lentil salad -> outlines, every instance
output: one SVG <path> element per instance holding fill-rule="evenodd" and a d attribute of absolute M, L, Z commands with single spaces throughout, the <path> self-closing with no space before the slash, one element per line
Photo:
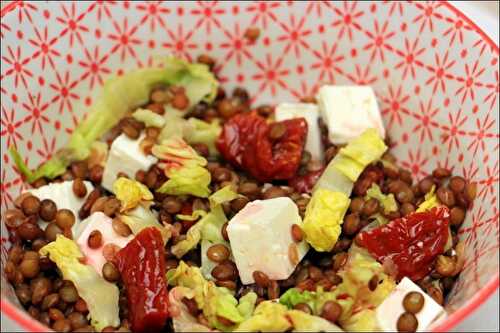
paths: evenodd
<path fill-rule="evenodd" d="M 475 185 L 443 168 L 438 168 L 424 179 L 414 179 L 410 171 L 399 167 L 390 152 L 391 141 L 371 128 L 364 128 L 355 139 L 333 143 L 329 117 L 319 116 L 317 127 L 322 159 L 308 149 L 311 125 L 303 116 L 278 120 L 275 107 L 268 105 L 253 106 L 248 92 L 241 87 L 229 92 L 219 86 L 212 71 L 216 60 L 201 54 L 195 67 L 176 59 L 163 70 L 178 70 L 180 74 L 162 82 L 147 85 L 147 99 L 131 104 L 97 133 L 74 131 L 85 138 L 59 156 L 58 162 L 32 172 L 17 159 L 19 167 L 34 189 L 20 195 L 4 217 L 11 243 L 5 271 L 21 303 L 32 317 L 57 331 L 124 331 L 143 332 L 151 330 L 178 331 L 210 330 L 231 331 L 278 331 L 311 329 L 321 331 L 385 329 L 377 320 L 376 308 L 393 295 L 397 282 L 410 278 L 418 290 L 405 292 L 400 302 L 402 309 L 394 323 L 398 331 L 415 331 L 420 328 L 422 309 L 430 300 L 441 306 L 463 266 L 463 245 L 458 239 L 457 233 L 476 194 Z M 287 268 L 277 272 L 264 268 L 247 272 L 250 283 L 242 278 L 244 267 L 238 253 L 238 217 L 263 208 L 266 201 L 278 208 L 276 199 L 291 207 L 297 222 L 284 224 L 287 241 L 284 251 Z M 127 151 L 134 144 L 144 158 L 132 169 L 111 168 L 110 160 L 120 139 Z M 352 190 L 345 191 L 334 181 L 333 189 L 321 187 L 326 182 L 331 182 L 331 164 L 339 172 L 349 160 L 360 172 L 346 174 Z M 88 294 L 83 280 L 73 276 L 76 270 L 111 294 L 107 304 L 99 304 L 103 297 Z M 389 232 L 410 250 L 387 248 L 380 244 Z M 47 194 L 50 186 L 75 199 L 70 203 L 62 204 Z M 363 154 L 369 155 L 378 149 L 380 154 L 370 159 L 351 154 L 356 141 Z M 320 95 L 299 102 L 324 109 Z M 418 269 L 401 264 L 409 259 Z M 418 250 L 414 245 L 422 241 L 426 249 Z M 246 254 L 258 262 L 260 253 Z M 405 235 L 411 228 L 420 238 Z M 268 247 L 258 243 L 258 250 L 265 252 Z M 95 111 L 115 111 L 113 106 Z M 318 231 L 326 219 L 330 224 Z M 151 299 L 144 295 L 145 291 L 154 295 Z M 123 158 L 116 165 L 127 163 Z"/>

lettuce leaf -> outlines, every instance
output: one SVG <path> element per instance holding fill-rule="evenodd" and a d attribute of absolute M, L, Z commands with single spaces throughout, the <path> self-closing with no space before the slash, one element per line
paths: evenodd
<path fill-rule="evenodd" d="M 151 110 L 139 108 L 132 115 L 132 117 L 139 121 L 144 123 L 146 127 L 153 127 L 162 128 L 165 124 L 165 120 L 163 116 L 152 111 Z"/>
<path fill-rule="evenodd" d="M 167 108 L 164 116 L 165 124 L 162 129 L 158 138 L 160 142 L 169 139 L 173 137 L 184 137 L 184 133 L 186 132 L 187 125 L 187 121 L 184 117 L 185 113 L 172 108 Z"/>
<path fill-rule="evenodd" d="M 243 322 L 248 315 L 253 309 L 257 296 L 255 293 L 245 298 L 241 297 L 240 305 L 227 288 L 218 287 L 211 281 L 205 280 L 198 267 L 191 267 L 181 261 L 178 267 L 167 272 L 166 277 L 169 284 L 171 285 L 184 287 L 192 290 L 193 297 L 212 327 L 225 331 L 231 330 L 231 328 L 221 323 L 218 317 L 226 318 L 236 324 Z"/>
<path fill-rule="evenodd" d="M 191 289 L 179 286 L 172 289 L 169 293 L 169 312 L 172 318 L 174 330 L 174 332 L 212 332 L 215 331 L 203 325 L 199 324 L 197 318 L 193 317 L 190 313 L 186 305 L 182 301 L 183 298 L 193 299 L 194 294 Z"/>
<path fill-rule="evenodd" d="M 375 183 L 373 183 L 371 187 L 367 190 L 366 194 L 365 199 L 366 200 L 373 198 L 379 201 L 381 204 L 386 214 L 397 210 L 398 208 L 394 195 L 392 193 L 387 195 L 382 193 L 382 192 L 379 186 Z"/>
<path fill-rule="evenodd" d="M 341 232 L 341 226 L 345 214 L 350 204 L 350 199 L 344 193 L 336 192 L 326 189 L 319 189 L 314 192 L 312 197 L 307 206 L 304 221 L 302 227 L 307 242 L 313 246 L 315 250 L 320 252 L 329 251 L 333 248 Z"/>
<path fill-rule="evenodd" d="M 218 151 L 216 147 L 215 148 L 215 143 L 222 129 L 219 120 L 215 120 L 209 123 L 196 118 L 189 118 L 187 121 L 186 131 L 185 129 L 184 137 L 188 143 L 192 144 L 201 143 L 205 144 L 209 148 L 209 152 L 211 156 L 218 156 Z"/>
<path fill-rule="evenodd" d="M 117 286 L 107 281 L 98 274 L 91 266 L 82 264 L 79 259 L 85 258 L 76 243 L 62 235 L 57 235 L 56 240 L 43 247 L 39 250 L 40 255 L 49 257 L 51 261 L 55 262 L 64 279 L 73 282 L 77 290 L 79 295 L 87 304 L 92 325 L 99 331 L 108 326 L 117 326 L 120 324 L 119 311 L 119 291 Z"/>
<path fill-rule="evenodd" d="M 210 193 L 209 185 L 211 180 L 211 176 L 208 170 L 204 167 L 207 163 L 206 159 L 198 155 L 194 149 L 190 146 L 180 137 L 175 136 L 161 142 L 161 144 L 153 146 L 152 153 L 162 161 L 161 167 L 163 167 L 165 174 L 169 179 L 156 191 L 158 192 L 173 195 L 185 195 L 189 194 L 200 197 L 207 197 Z"/>
<path fill-rule="evenodd" d="M 113 184 L 113 191 L 117 198 L 121 203 L 121 212 L 137 207 L 142 201 L 152 201 L 154 198 L 152 194 L 146 186 L 138 181 L 123 177 L 119 177 Z"/>
<path fill-rule="evenodd" d="M 164 66 L 160 68 L 146 68 L 128 72 L 123 75 L 109 79 L 105 82 L 101 95 L 94 103 L 86 116 L 74 130 L 67 146 L 60 151 L 50 160 L 44 163 L 33 172 L 25 164 L 15 149 L 11 149 L 11 153 L 19 170 L 26 178 L 29 183 L 43 177 L 52 179 L 62 174 L 70 163 L 76 160 L 82 160 L 88 157 L 91 144 L 100 138 L 120 121 L 126 113 L 144 104 L 148 101 L 151 90 L 157 84 L 169 84 L 185 87 L 186 93 L 189 99 L 191 107 L 202 101 L 212 102 L 217 93 L 218 82 L 207 66 L 203 64 L 191 64 L 183 60 L 170 56 L 161 61 Z"/>
<path fill-rule="evenodd" d="M 294 329 L 292 330 L 295 332 L 344 332 L 341 328 L 327 320 L 321 317 L 317 316 L 313 316 L 306 313 L 302 311 L 296 310 L 289 310 L 287 313 L 287 317 L 291 322 Z"/>
<path fill-rule="evenodd" d="M 434 184 L 429 192 L 425 194 L 424 199 L 425 199 L 418 207 L 416 211 L 417 212 L 423 212 L 432 209 L 432 208 L 440 206 L 441 204 L 436 194 L 435 193 L 435 186 Z"/>
<path fill-rule="evenodd" d="M 142 203 L 138 205 L 138 206 L 119 215 L 120 220 L 128 225 L 134 235 L 136 235 L 144 229 L 149 227 L 153 227 L 157 228 L 160 232 L 165 244 L 171 236 L 171 225 L 163 225 L 159 223 L 157 218 L 155 214 L 150 210 L 151 203 Z"/>
<path fill-rule="evenodd" d="M 387 147 L 384 142 L 375 129 L 366 129 L 360 136 L 353 140 L 345 147 L 341 148 L 335 159 L 334 167 L 353 182 L 355 182 L 366 166 L 379 159 L 387 149 Z"/>

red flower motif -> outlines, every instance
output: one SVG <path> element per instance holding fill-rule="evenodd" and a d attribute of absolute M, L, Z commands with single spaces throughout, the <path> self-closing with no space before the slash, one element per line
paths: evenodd
<path fill-rule="evenodd" d="M 477 132 L 472 131 L 468 133 L 470 136 L 474 137 L 470 145 L 466 148 L 469 150 L 474 149 L 473 156 L 475 156 L 480 146 L 482 151 L 485 151 L 485 139 L 488 138 L 495 138 L 493 137 L 499 138 L 500 136 L 499 134 L 490 133 L 486 132 L 495 124 L 495 119 L 490 119 L 490 114 L 487 114 L 485 118 L 484 117 L 482 123 L 480 118 L 476 119 Z"/>
<path fill-rule="evenodd" d="M 468 168 L 464 167 L 462 167 L 462 171 L 463 177 L 466 181 L 472 182 L 476 177 L 479 171 L 479 168 L 474 160 L 475 159 L 472 159 L 469 167 Z"/>
<path fill-rule="evenodd" d="M 111 10 L 110 10 L 116 3 L 116 1 L 109 0 L 103 1 L 105 0 L 98 0 L 91 4 L 92 5 L 88 8 L 88 12 L 90 12 L 97 8 L 96 14 L 98 22 L 100 22 L 103 15 L 102 14 L 104 13 L 108 19 L 112 17 Z"/>
<path fill-rule="evenodd" d="M 370 85 L 376 82 L 378 78 L 374 75 L 371 72 L 371 67 L 369 63 L 367 63 L 365 69 L 363 70 L 360 65 L 356 64 L 355 67 L 355 72 L 351 74 L 347 74 L 347 77 L 354 83 L 358 85 Z"/>
<path fill-rule="evenodd" d="M 390 5 L 389 14 L 391 17 L 397 8 L 401 17 L 403 14 L 403 3 L 399 1 L 392 1 L 384 0 L 383 3 L 385 5 Z"/>
<path fill-rule="evenodd" d="M 443 124 L 441 127 L 444 133 L 441 135 L 442 143 L 444 144 L 448 143 L 448 152 L 450 152 L 454 145 L 458 150 L 460 141 L 458 136 L 462 136 L 466 134 L 466 132 L 460 129 L 465 123 L 468 118 L 465 114 L 462 118 L 462 108 L 457 112 L 448 112 L 448 124 Z"/>
<path fill-rule="evenodd" d="M 356 11 L 357 2 L 351 2 L 351 3 L 344 1 L 342 8 L 333 7 L 333 9 L 340 19 L 333 21 L 332 26 L 336 27 L 340 26 L 340 30 L 336 38 L 341 39 L 346 31 L 351 42 L 353 39 L 353 29 L 360 31 L 362 30 L 361 25 L 357 21 L 364 13 L 362 10 Z"/>
<path fill-rule="evenodd" d="M 191 56 L 192 50 L 197 48 L 197 44 L 189 41 L 193 35 L 194 30 L 191 31 L 184 35 L 183 25 L 179 24 L 177 27 L 177 34 L 171 30 L 167 28 L 167 33 L 171 41 L 172 42 L 166 42 L 161 45 L 166 48 L 171 50 L 175 55 L 185 58 L 191 62 Z"/>
<path fill-rule="evenodd" d="M 300 87 L 300 91 L 296 90 L 291 90 L 292 95 L 298 99 L 299 100 L 306 97 L 315 96 L 319 88 L 320 83 L 318 82 L 309 86 L 308 87 L 308 82 L 304 80 L 301 80 Z"/>
<path fill-rule="evenodd" d="M 255 14 L 251 20 L 252 25 L 256 24 L 258 21 L 262 21 L 262 25 L 265 30 L 267 28 L 268 20 L 269 19 L 274 22 L 277 21 L 277 16 L 271 11 L 280 6 L 280 3 L 275 1 L 255 1 L 254 3 L 246 8 L 247 12 L 251 13 L 255 12 Z"/>
<path fill-rule="evenodd" d="M 425 140 L 426 134 L 432 142 L 433 137 L 431 128 L 435 128 L 439 127 L 438 123 L 432 119 L 439 113 L 439 108 L 433 108 L 432 101 L 430 98 L 426 106 L 422 101 L 419 102 L 419 106 L 420 112 L 418 113 L 413 113 L 414 118 L 420 122 L 413 128 L 413 132 L 420 132 L 420 137 L 419 139 L 421 144 Z"/>
<path fill-rule="evenodd" d="M 73 46 L 73 43 L 75 36 L 80 44 L 84 44 L 82 37 L 81 32 L 89 32 L 88 28 L 82 24 L 78 23 L 85 17 L 88 11 L 84 11 L 77 16 L 76 15 L 76 7 L 75 2 L 72 2 L 70 12 L 62 2 L 61 7 L 65 17 L 57 17 L 56 20 L 61 23 L 68 26 L 60 32 L 60 37 L 62 37 L 69 33 L 69 39 L 70 47 Z"/>
<path fill-rule="evenodd" d="M 471 227 L 463 228 L 457 233 L 460 234 L 468 233 L 468 235 L 465 241 L 466 245 L 470 245 L 471 243 L 476 242 L 478 229 L 484 224 L 486 220 L 485 218 L 486 212 L 483 208 L 481 205 L 478 210 L 472 214 L 472 220 Z"/>
<path fill-rule="evenodd" d="M 490 90 L 491 90 L 488 94 L 484 99 L 483 102 L 486 103 L 490 102 L 490 110 L 493 110 L 498 99 L 499 94 L 500 90 L 499 77 L 499 72 L 497 69 L 495 72 L 495 76 L 496 82 L 491 84 L 487 84 L 484 86 Z"/>
<path fill-rule="evenodd" d="M 24 119 L 24 122 L 32 121 L 31 134 L 35 134 L 37 127 L 42 135 L 44 135 L 43 128 L 43 123 L 49 123 L 49 118 L 43 114 L 47 109 L 50 103 L 41 104 L 41 93 L 39 92 L 35 98 L 31 93 L 28 93 L 28 96 L 30 104 L 24 103 L 22 104 L 23 108 L 30 114 Z"/>
<path fill-rule="evenodd" d="M 108 34 L 108 38 L 116 42 L 116 44 L 111 50 L 112 54 L 119 50 L 121 50 L 120 60 L 123 62 L 128 52 L 135 60 L 136 58 L 135 45 L 141 44 L 141 40 L 132 36 L 137 32 L 139 25 L 134 26 L 129 29 L 128 24 L 128 20 L 126 17 L 123 22 L 123 27 L 120 27 L 117 22 L 113 21 L 113 25 L 117 34 Z"/>
<path fill-rule="evenodd" d="M 56 144 L 56 140 L 54 136 L 50 142 L 50 144 L 48 141 L 45 135 L 42 139 L 43 146 L 40 148 L 36 150 L 37 154 L 41 157 L 43 162 L 44 161 L 49 160 L 53 155 L 55 151 Z"/>
<path fill-rule="evenodd" d="M 165 28 L 165 23 L 163 19 L 163 16 L 170 13 L 170 9 L 162 6 L 163 1 L 149 1 L 144 4 L 139 4 L 135 7 L 140 11 L 144 11 L 145 13 L 141 19 L 139 24 L 142 25 L 149 20 L 150 24 L 150 30 L 155 33 L 156 23 L 158 23 L 161 27 Z"/>
<path fill-rule="evenodd" d="M 463 104 L 468 94 L 473 102 L 475 98 L 475 87 L 481 87 L 485 84 L 478 82 L 478 78 L 485 72 L 485 68 L 479 68 L 479 60 L 476 60 L 471 70 L 469 64 L 465 64 L 465 71 L 466 77 L 456 77 L 456 81 L 463 83 L 463 86 L 458 89 L 455 93 L 455 95 L 463 94 L 462 95 L 461 103 Z"/>
<path fill-rule="evenodd" d="M 454 60 L 448 60 L 449 53 L 450 52 L 446 51 L 444 56 L 440 60 L 439 54 L 435 53 L 435 60 L 436 66 L 432 66 L 428 65 L 424 67 L 431 72 L 431 77 L 424 83 L 427 85 L 434 83 L 433 90 L 433 94 L 435 94 L 439 86 L 444 94 L 446 91 L 446 80 L 455 78 L 450 72 L 450 68 L 457 62 Z"/>
<path fill-rule="evenodd" d="M 259 93 L 263 92 L 267 87 L 270 87 L 272 97 L 276 95 L 277 86 L 287 89 L 287 84 L 281 78 L 289 74 L 289 69 L 281 69 L 283 61 L 283 57 L 278 58 L 274 63 L 270 54 L 267 54 L 265 58 L 265 64 L 257 60 L 257 67 L 260 69 L 261 73 L 254 75 L 252 79 L 259 80 L 263 80 L 258 89 Z"/>
<path fill-rule="evenodd" d="M 285 34 L 278 37 L 277 40 L 281 42 L 282 41 L 286 41 L 288 42 L 283 52 L 287 54 L 292 47 L 294 48 L 295 56 L 300 59 L 300 49 L 309 49 L 309 45 L 304 38 L 310 34 L 311 30 L 304 27 L 306 17 L 302 17 L 298 23 L 296 23 L 295 16 L 293 13 L 290 17 L 290 25 L 288 26 L 280 21 L 279 23 L 280 27 L 285 31 Z"/>
<path fill-rule="evenodd" d="M 414 176 L 419 177 L 419 176 L 424 177 L 428 174 L 424 171 L 426 163 L 430 160 L 426 157 L 424 158 L 421 153 L 421 152 L 420 148 L 416 148 L 415 154 L 410 148 L 408 151 L 408 158 L 402 162 L 402 165 L 406 168 L 410 170 Z"/>
<path fill-rule="evenodd" d="M 11 30 L 9 26 L 3 22 L 0 22 L 0 38 L 4 38 L 4 33 L 5 31 L 9 31 L 10 32 Z"/>
<path fill-rule="evenodd" d="M 494 186 L 500 181 L 499 170 L 499 164 L 498 160 L 497 160 L 493 168 L 490 168 L 487 164 L 486 167 L 486 178 L 481 180 L 478 183 L 483 186 L 482 187 L 478 194 L 478 198 L 485 200 L 488 193 L 489 192 L 492 197 L 495 193 L 495 189 Z"/>
<path fill-rule="evenodd" d="M 9 193 L 9 189 L 13 184 L 12 182 L 8 182 L 6 179 L 6 169 L 2 169 L 2 175 L 0 185 L 0 191 L 1 201 L 2 205 L 5 210 L 11 207 L 14 201 L 12 197 Z"/>
<path fill-rule="evenodd" d="M 105 62 L 109 59 L 109 55 L 99 56 L 99 47 L 97 46 L 92 54 L 85 48 L 84 50 L 86 61 L 80 61 L 79 65 L 86 69 L 86 71 L 79 80 L 84 80 L 88 77 L 90 77 L 90 81 L 89 85 L 90 89 L 92 89 L 96 80 L 100 84 L 98 85 L 103 85 L 103 78 L 101 74 L 107 74 L 111 73 L 109 68 L 104 67 Z"/>
<path fill-rule="evenodd" d="M 51 101 L 51 103 L 55 103 L 55 102 L 59 101 L 59 114 L 62 114 L 65 107 L 67 108 L 69 112 L 73 112 L 71 100 L 78 100 L 79 96 L 71 91 L 78 83 L 80 81 L 76 80 L 70 83 L 69 71 L 66 71 L 63 78 L 57 71 L 56 74 L 57 84 L 53 83 L 49 85 L 57 93 Z"/>
<path fill-rule="evenodd" d="M 315 8 L 316 10 L 316 15 L 321 18 L 322 16 L 322 9 L 325 7 L 331 9 L 332 7 L 330 1 L 310 1 L 306 10 L 306 16 L 310 14 Z"/>
<path fill-rule="evenodd" d="M 428 1 L 424 3 L 420 2 L 414 2 L 415 6 L 421 11 L 413 20 L 413 23 L 421 22 L 420 24 L 419 33 L 422 33 L 427 24 L 431 32 L 433 32 L 434 26 L 433 19 L 438 18 L 436 19 L 441 19 L 444 17 L 436 11 L 442 4 L 440 1 Z"/>
<path fill-rule="evenodd" d="M 414 40 L 412 45 L 409 40 L 405 37 L 405 50 L 396 50 L 396 54 L 403 58 L 403 60 L 397 64 L 396 63 L 396 68 L 399 69 L 403 68 L 403 79 L 405 79 L 408 71 L 411 73 L 413 79 L 415 79 L 416 74 L 415 70 L 417 66 L 422 67 L 424 63 L 417 58 L 425 52 L 425 47 L 418 48 L 419 38 Z"/>
<path fill-rule="evenodd" d="M 395 31 L 389 32 L 386 31 L 388 27 L 388 21 L 384 22 L 384 23 L 380 29 L 377 19 L 374 22 L 374 29 L 373 33 L 369 30 L 365 30 L 365 34 L 368 36 L 371 41 L 362 48 L 366 51 L 372 49 L 370 58 L 370 62 L 373 62 L 378 53 L 383 63 L 385 61 L 384 50 L 392 51 L 393 47 L 386 41 L 395 35 Z"/>
<path fill-rule="evenodd" d="M 23 21 L 23 14 L 24 14 L 30 23 L 33 23 L 30 11 L 36 12 L 38 10 L 36 6 L 33 3 L 29 2 L 22 1 L 18 1 L 17 5 L 18 11 L 18 20 L 20 25 Z"/>
<path fill-rule="evenodd" d="M 23 122 L 22 120 L 16 122 L 15 115 L 16 112 L 13 108 L 9 114 L 3 105 L 1 108 L 2 112 L 2 117 L 0 117 L 0 122 L 2 126 L 2 130 L 0 132 L 1 137 L 7 136 L 6 145 L 8 147 L 13 146 L 17 147 L 17 143 L 16 140 L 22 140 L 22 135 L 16 130 L 21 126 Z"/>
<path fill-rule="evenodd" d="M 44 27 L 43 36 L 35 26 L 34 30 L 38 40 L 32 39 L 29 40 L 29 43 L 39 49 L 32 55 L 32 59 L 36 59 L 37 57 L 41 55 L 41 59 L 42 71 L 45 67 L 46 62 L 47 60 L 53 69 L 54 67 L 54 62 L 52 56 L 60 57 L 60 53 L 52 48 L 57 41 L 58 37 L 54 37 L 49 40 L 48 35 L 48 27 Z"/>
<path fill-rule="evenodd" d="M 9 45 L 7 48 L 10 58 L 2 54 L 2 59 L 8 64 L 13 66 L 7 70 L 4 75 L 7 76 L 14 74 L 15 76 L 14 82 L 14 86 L 16 89 L 20 78 L 25 88 L 28 88 L 27 82 L 25 76 L 32 77 L 33 75 L 29 70 L 24 67 L 30 61 L 30 57 L 23 59 L 21 57 L 21 50 L 19 46 L 18 46 L 15 54 L 12 49 Z"/>
<path fill-rule="evenodd" d="M 389 115 L 389 120 L 388 129 L 392 128 L 393 123 L 395 122 L 399 125 L 402 125 L 402 118 L 401 114 L 410 115 L 410 111 L 404 105 L 409 99 L 409 95 L 404 95 L 402 91 L 402 86 L 399 86 L 395 91 L 392 86 L 393 85 L 389 85 L 389 91 L 388 96 L 383 96 L 381 99 L 384 106 L 382 110 L 382 115 Z"/>
<path fill-rule="evenodd" d="M 450 36 L 450 39 L 449 46 L 452 46 L 453 42 L 458 35 L 458 39 L 462 45 L 463 43 L 463 30 L 472 30 L 472 27 L 471 27 L 465 23 L 464 22 L 461 18 L 454 18 L 448 17 L 444 19 L 449 23 L 450 23 L 450 27 L 443 33 L 443 36 Z"/>
<path fill-rule="evenodd" d="M 244 32 L 241 31 L 239 23 L 236 23 L 234 29 L 233 28 L 234 33 L 228 30 L 224 29 L 223 30 L 224 35 L 227 37 L 228 41 L 220 44 L 221 49 L 228 49 L 228 53 L 224 56 L 224 62 L 229 62 L 234 56 L 236 60 L 237 65 L 240 66 L 241 65 L 243 56 L 247 57 L 249 59 L 254 60 L 253 56 L 247 47 L 252 44 L 244 37 Z"/>
<path fill-rule="evenodd" d="M 196 22 L 195 29 L 197 29 L 205 23 L 206 30 L 209 35 L 211 32 L 211 28 L 212 22 L 216 27 L 221 28 L 221 22 L 217 19 L 216 15 L 220 15 L 225 13 L 225 9 L 217 8 L 215 7 L 218 5 L 218 1 L 198 1 L 197 3 L 200 7 L 200 9 L 194 9 L 190 12 L 194 15 L 201 15 L 200 19 Z"/>
<path fill-rule="evenodd" d="M 328 76 L 328 82 L 333 83 L 335 82 L 334 77 L 334 73 L 344 75 L 342 68 L 337 65 L 345 59 L 345 56 L 336 54 L 338 45 L 337 43 L 333 43 L 330 49 L 327 43 L 323 40 L 321 50 L 313 50 L 313 55 L 319 60 L 311 65 L 311 69 L 320 69 L 320 73 L 318 81 L 323 82 L 325 76 Z"/>

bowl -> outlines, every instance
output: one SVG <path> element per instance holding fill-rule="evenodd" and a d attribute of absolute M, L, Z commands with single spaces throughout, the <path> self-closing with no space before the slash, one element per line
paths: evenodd
<path fill-rule="evenodd" d="M 467 259 L 465 267 L 446 302 L 449 315 L 431 329 L 445 332 L 464 319 L 496 290 L 499 284 L 499 157 L 499 96 L 498 46 L 468 18 L 447 2 L 337 2 L 321 1 L 299 2 L 180 2 L 176 3 L 116 1 L 72 2 L 38 2 L 12 1 L 1 10 L 1 203 L 2 211 L 13 204 L 13 199 L 26 187 L 7 152 L 7 146 L 15 145 L 32 168 L 48 158 L 64 143 L 93 100 L 106 78 L 136 67 L 148 66 L 156 56 L 171 53 L 191 60 L 205 52 L 217 58 L 216 71 L 222 83 L 230 88 L 240 85 L 248 87 L 254 102 L 277 103 L 281 101 L 293 101 L 313 94 L 323 83 L 371 85 L 375 90 L 387 129 L 395 145 L 394 151 L 400 164 L 421 178 L 438 166 L 449 168 L 466 179 L 477 184 L 477 198 L 458 235 L 465 241 Z M 2 271 L 1 311 L 26 331 L 43 331 L 47 329 L 22 310 Z M 3 270 L 9 244 L 5 228 L 2 223 L 1 253 Z M 249 26 L 260 27 L 260 37 L 253 43 L 243 36 Z"/>

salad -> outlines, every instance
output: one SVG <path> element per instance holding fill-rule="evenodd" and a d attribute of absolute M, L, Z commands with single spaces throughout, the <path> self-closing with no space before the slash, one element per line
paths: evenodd
<path fill-rule="evenodd" d="M 158 66 L 133 71 L 105 82 L 101 96 L 71 135 L 68 144 L 35 170 L 30 169 L 15 148 L 9 149 L 20 173 L 32 187 L 21 194 L 3 216 L 12 243 L 4 270 L 22 305 L 32 317 L 57 331 L 141 332 L 166 331 L 184 332 L 351 331 L 422 331 L 447 314 L 442 306 L 464 264 L 464 246 L 456 235 L 476 194 L 475 185 L 441 167 L 423 179 L 415 180 L 409 170 L 400 168 L 390 150 L 391 144 L 384 127 L 375 95 L 371 87 L 323 85 L 314 97 L 279 104 L 254 106 L 247 90 L 240 87 L 230 92 L 221 87 L 212 69 L 215 61 L 205 54 L 195 64 L 173 57 L 164 58 Z"/>

